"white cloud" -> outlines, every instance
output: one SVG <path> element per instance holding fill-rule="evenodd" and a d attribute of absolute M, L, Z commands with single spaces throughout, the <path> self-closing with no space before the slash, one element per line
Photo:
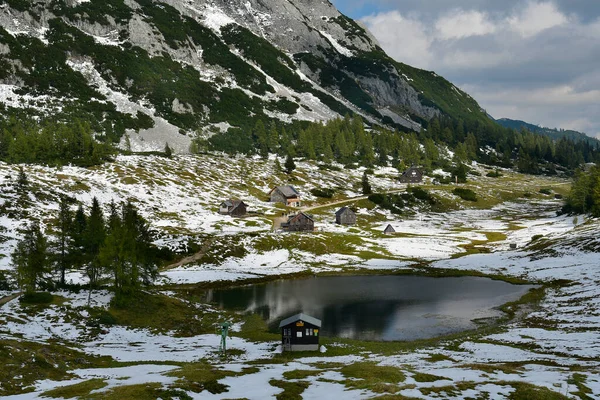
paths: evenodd
<path fill-rule="evenodd" d="M 423 23 L 416 19 L 404 17 L 400 12 L 396 11 L 381 13 L 363 18 L 362 20 L 379 41 L 381 45 L 391 57 L 408 64 L 421 68 L 427 68 L 431 65 L 432 58 L 430 47 L 433 39 L 429 36 Z"/>
<path fill-rule="evenodd" d="M 437 33 L 437 37 L 441 39 L 459 39 L 474 36 L 479 36 L 489 34 L 496 31 L 496 26 L 489 18 L 488 14 L 477 11 L 456 10 L 441 17 L 436 21 L 435 26 Z"/>
<path fill-rule="evenodd" d="M 509 17 L 507 21 L 512 30 L 518 33 L 523 37 L 529 37 L 534 36 L 548 29 L 569 23 L 569 18 L 561 12 L 554 3 L 546 2 L 529 2 L 524 9 L 519 11 L 514 15 Z"/>
<path fill-rule="evenodd" d="M 445 66 L 449 68 L 464 69 L 493 67 L 501 64 L 512 58 L 511 53 L 504 51 L 498 52 L 462 50 L 457 50 L 444 54 L 440 61 Z"/>
<path fill-rule="evenodd" d="M 517 5 L 513 2 L 488 13 L 476 9 L 440 7 L 436 14 L 402 14 L 398 11 L 376 14 L 363 20 L 379 41 L 383 49 L 393 58 L 417 67 L 433 70 L 464 89 L 495 117 L 507 117 L 564 129 L 581 129 L 593 136 L 600 131 L 600 117 L 599 111 L 600 96 L 600 19 L 584 19 L 560 11 L 555 0 L 547 1 L 515 0 Z"/>

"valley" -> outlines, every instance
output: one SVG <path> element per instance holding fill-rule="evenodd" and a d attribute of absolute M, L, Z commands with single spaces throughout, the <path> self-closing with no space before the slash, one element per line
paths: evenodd
<path fill-rule="evenodd" d="M 466 187 L 478 194 L 476 203 L 451 194 L 456 185 L 433 185 L 428 177 L 421 187 L 436 199 L 434 204 L 416 199 L 396 215 L 364 198 L 361 192 L 363 169 L 324 168 L 311 161 L 299 161 L 291 176 L 278 169 L 283 160 L 209 155 L 201 156 L 121 156 L 99 168 L 23 166 L 30 180 L 27 202 L 20 201 L 12 188 L 19 167 L 0 163 L 2 218 L 1 269 L 11 275 L 10 254 L 29 218 L 40 219 L 51 230 L 60 194 L 68 194 L 89 207 L 92 197 L 97 197 L 105 208 L 110 201 L 132 200 L 150 224 L 155 243 L 183 254 L 195 247 L 202 255 L 160 272 L 158 279 L 124 310 L 111 306 L 112 292 L 102 288 L 92 291 L 89 307 L 85 275 L 75 269 L 66 274 L 72 289 L 53 292 L 53 302 L 39 305 L 20 302 L 11 290 L 0 293 L 8 301 L 1 306 L 0 344 L 5 365 L 0 393 L 8 398 L 224 398 L 307 397 L 337 394 L 346 398 L 449 398 L 513 396 L 520 398 L 564 398 L 592 396 L 600 394 L 598 326 L 598 221 L 581 216 L 555 216 L 570 185 L 565 179 L 523 175 L 503 169 L 501 178 L 486 177 L 486 166 L 473 164 Z M 375 342 L 322 336 L 323 353 L 281 353 L 280 335 L 268 329 L 266 321 L 254 314 L 220 310 L 202 301 L 202 290 L 249 283 L 316 276 L 401 274 L 435 276 L 487 276 L 515 283 L 534 283 L 543 285 L 516 302 L 503 306 L 504 318 L 474 330 L 435 338 L 404 342 Z M 273 220 L 286 209 L 267 201 L 271 187 L 291 183 L 303 196 L 303 203 L 315 220 L 315 233 L 273 232 Z M 395 169 L 375 168 L 369 180 L 374 192 L 408 192 L 408 185 L 398 183 Z M 242 198 L 254 214 L 242 219 L 217 214 L 219 204 L 227 198 Z M 219 356 L 215 324 L 226 319 L 233 322 L 227 356 Z M 341 201 L 357 210 L 357 225 L 346 227 L 333 223 Z M 309 193 L 316 188 L 333 189 L 333 198 L 319 198 Z M 389 223 L 397 230 L 393 236 L 381 233 Z M 250 166 L 241 180 L 243 165 Z"/>

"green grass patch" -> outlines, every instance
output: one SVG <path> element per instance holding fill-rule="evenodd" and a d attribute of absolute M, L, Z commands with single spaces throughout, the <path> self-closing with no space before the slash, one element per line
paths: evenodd
<path fill-rule="evenodd" d="M 418 382 L 435 382 L 441 380 L 452 380 L 449 378 L 443 377 L 435 375 L 424 373 L 415 372 L 412 376 L 413 379 Z"/>
<path fill-rule="evenodd" d="M 499 232 L 484 232 L 485 236 L 486 235 L 488 243 L 489 242 L 497 242 L 504 241 L 507 239 L 507 235 L 503 233 Z"/>
<path fill-rule="evenodd" d="M 322 373 L 323 371 L 324 370 L 320 370 L 316 369 L 318 370 L 299 370 L 287 371 L 283 373 L 283 377 L 288 380 L 299 380 L 304 379 L 308 377 L 316 376 Z"/>
<path fill-rule="evenodd" d="M 218 313 L 201 313 L 193 306 L 175 298 L 149 292 L 139 292 L 122 303 L 120 307 L 110 307 L 110 313 L 119 325 L 124 325 L 135 328 L 147 328 L 158 332 L 175 331 L 177 336 L 192 336 L 204 333 L 214 333 L 214 325 L 222 318 Z"/>
<path fill-rule="evenodd" d="M 477 384 L 470 382 L 459 382 L 454 385 L 450 385 L 438 387 L 419 388 L 419 390 L 424 396 L 437 395 L 434 397 L 445 398 L 452 398 L 461 397 L 462 392 L 475 388 Z"/>
<path fill-rule="evenodd" d="M 92 379 L 77 384 L 66 386 L 60 387 L 43 393 L 41 397 L 63 398 L 67 399 L 74 398 L 78 398 L 83 397 L 89 395 L 91 391 L 101 389 L 107 386 L 107 383 L 102 379 Z"/>
<path fill-rule="evenodd" d="M 476 193 L 473 190 L 465 188 L 456 188 L 451 192 L 455 195 L 466 201 L 477 202 L 478 200 Z"/>
<path fill-rule="evenodd" d="M 92 394 L 86 397 L 87 399 L 98 400 L 120 400 L 127 399 L 150 400 L 162 399 L 163 400 L 191 400 L 192 398 L 183 391 L 176 389 L 168 388 L 164 388 L 162 384 L 156 383 L 148 383 L 143 384 L 124 386 L 119 386 L 111 389 L 105 392 L 97 393 Z"/>
<path fill-rule="evenodd" d="M 115 362 L 109 357 L 100 357 L 90 356 L 62 344 L 48 343 L 43 344 L 36 342 L 0 339 L 0 361 L 3 366 L 0 370 L 0 397 L 19 394 L 31 391 L 34 383 L 41 380 L 49 380 L 58 381 L 75 378 L 69 371 L 79 368 L 99 368 L 115 366 Z M 15 376 L 22 376 L 18 381 Z"/>
<path fill-rule="evenodd" d="M 436 353 L 437 354 L 430 354 L 426 361 L 431 362 L 436 362 L 449 361 L 454 362 L 454 360 L 452 358 L 445 355 Z"/>
<path fill-rule="evenodd" d="M 560 393 L 556 392 L 544 387 L 539 387 L 528 383 L 520 382 L 499 382 L 498 385 L 509 385 L 516 389 L 509 395 L 508 399 L 513 400 L 521 400 L 525 399 L 530 400 L 566 400 L 570 398 Z"/>
<path fill-rule="evenodd" d="M 358 362 L 348 365 L 346 365 L 340 369 L 340 373 L 349 379 L 345 382 L 346 386 L 359 389 L 368 389 L 378 393 L 393 393 L 397 392 L 397 384 L 403 382 L 407 376 L 398 368 L 390 366 L 380 366 L 373 362 Z"/>
<path fill-rule="evenodd" d="M 591 389 L 585 385 L 587 379 L 585 375 L 579 373 L 575 373 L 568 379 L 568 383 L 576 386 L 578 390 L 574 394 L 578 396 L 580 399 L 587 400 L 591 400 L 594 398 L 589 395 L 592 395 L 593 393 Z"/>
<path fill-rule="evenodd" d="M 244 322 L 239 336 L 248 340 L 256 342 L 261 342 L 278 340 L 281 338 L 279 334 L 270 332 L 267 324 L 260 315 L 256 314 L 251 314 L 244 317 Z"/>
<path fill-rule="evenodd" d="M 275 397 L 279 400 L 302 400 L 302 394 L 310 385 L 310 383 L 306 381 L 294 381 L 294 382 L 272 379 L 269 381 L 269 385 L 283 389 L 283 392 L 280 393 Z"/>
<path fill-rule="evenodd" d="M 185 364 L 182 368 L 168 373 L 169 376 L 180 378 L 175 382 L 174 387 L 197 393 L 205 391 L 215 394 L 223 393 L 227 391 L 227 386 L 217 381 L 229 376 L 234 376 L 235 373 L 218 369 L 207 362 L 200 362 L 196 363 Z"/>

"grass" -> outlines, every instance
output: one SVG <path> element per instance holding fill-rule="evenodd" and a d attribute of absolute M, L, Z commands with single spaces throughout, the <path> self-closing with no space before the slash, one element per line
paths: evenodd
<path fill-rule="evenodd" d="M 412 377 L 415 381 L 423 383 L 424 382 L 434 382 L 442 380 L 451 380 L 450 378 L 442 377 L 440 376 L 423 373 L 415 372 L 417 373 L 413 373 Z"/>
<path fill-rule="evenodd" d="M 146 292 L 141 292 L 127 300 L 125 308 L 110 307 L 110 313 L 115 319 L 117 324 L 137 328 L 148 328 L 152 330 L 162 332 L 175 331 L 177 336 L 192 336 L 203 333 L 214 333 L 214 325 L 223 318 L 219 313 L 209 312 L 200 312 L 194 306 L 175 298 L 159 294 Z"/>
<path fill-rule="evenodd" d="M 76 384 L 67 386 L 59 387 L 59 388 L 44 392 L 42 395 L 43 397 L 60 398 L 68 399 L 73 398 L 80 398 L 89 395 L 91 391 L 101 389 L 107 386 L 107 383 L 102 379 L 92 379 Z"/>
<path fill-rule="evenodd" d="M 33 389 L 32 385 L 37 381 L 44 380 L 51 380 L 58 381 L 75 378 L 69 371 L 79 368 L 104 367 L 110 367 L 116 365 L 110 357 L 97 357 L 88 355 L 58 343 L 42 343 L 19 340 L 0 339 L 0 362 L 3 366 L 0 370 L 0 396 L 14 395 L 27 392 Z M 15 379 L 18 375 L 21 379 Z"/>
<path fill-rule="evenodd" d="M 279 400 L 302 400 L 302 394 L 310 385 L 310 383 L 306 381 L 294 381 L 294 382 L 272 379 L 269 381 L 269 385 L 283 389 L 283 392 L 277 394 L 276 398 Z"/>
<path fill-rule="evenodd" d="M 316 376 L 322 373 L 323 371 L 324 370 L 317 369 L 315 370 L 299 370 L 287 371 L 283 373 L 283 377 L 288 380 L 299 380 L 307 378 L 307 377 Z"/>
<path fill-rule="evenodd" d="M 516 389 L 508 397 L 508 399 L 513 400 L 566 400 L 571 398 L 556 392 L 544 387 L 539 387 L 528 383 L 520 382 L 508 382 L 500 383 L 497 384 L 509 385 Z"/>
<path fill-rule="evenodd" d="M 352 364 L 346 365 L 340 369 L 340 373 L 347 379 L 344 384 L 348 387 L 359 389 L 368 389 L 378 393 L 393 393 L 397 392 L 397 384 L 403 382 L 407 376 L 398 368 L 390 366 L 380 366 L 373 362 L 357 362 Z"/>
<path fill-rule="evenodd" d="M 576 386 L 578 390 L 573 393 L 581 399 L 586 400 L 590 400 L 593 398 L 588 395 L 592 394 L 592 390 L 588 387 L 585 384 L 587 380 L 586 376 L 579 373 L 575 373 L 568 379 L 568 383 Z"/>
<path fill-rule="evenodd" d="M 207 362 L 202 362 L 186 364 L 179 369 L 169 373 L 167 375 L 179 378 L 175 383 L 174 387 L 197 393 L 205 391 L 215 394 L 223 393 L 227 391 L 227 386 L 217 382 L 224 377 L 236 375 L 232 372 L 218 369 Z"/>

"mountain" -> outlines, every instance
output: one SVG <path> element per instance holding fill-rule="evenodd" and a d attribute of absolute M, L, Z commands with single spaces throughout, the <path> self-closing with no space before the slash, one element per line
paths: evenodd
<path fill-rule="evenodd" d="M 162 0 L 4 0 L 0 6 L 0 110 L 4 118 L 17 117 L 49 118 L 59 121 L 85 120 L 100 137 L 118 142 L 127 131 L 136 150 L 163 149 L 166 141 L 177 151 L 187 151 L 191 138 L 198 134 L 209 135 L 233 127 L 248 128 L 258 120 L 297 121 L 325 121 L 354 112 L 370 122 L 406 130 L 419 130 L 422 124 L 434 117 L 444 115 L 463 120 L 487 120 L 486 114 L 472 98 L 438 75 L 397 62 L 386 55 L 372 35 L 358 23 L 340 13 L 328 0 Z"/>
<path fill-rule="evenodd" d="M 505 127 L 511 129 L 519 130 L 524 129 L 528 130 L 534 133 L 540 134 L 557 140 L 563 138 L 563 137 L 571 140 L 575 142 L 584 141 L 594 145 L 600 145 L 600 140 L 596 139 L 578 131 L 547 128 L 548 127 L 542 127 L 519 120 L 514 120 L 506 118 L 502 118 L 495 121 Z"/>

